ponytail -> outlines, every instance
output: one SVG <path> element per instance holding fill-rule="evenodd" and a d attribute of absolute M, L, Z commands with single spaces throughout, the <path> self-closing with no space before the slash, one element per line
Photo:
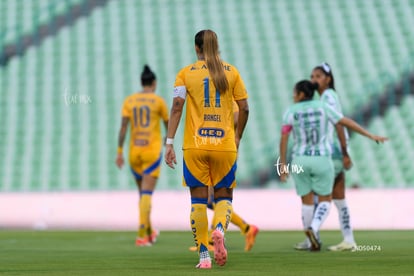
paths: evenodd
<path fill-rule="evenodd" d="M 222 62 L 219 55 L 219 50 L 217 37 L 216 33 L 210 30 L 204 30 L 200 32 L 196 35 L 196 45 L 202 50 L 210 75 L 215 86 L 217 90 L 221 93 L 225 93 L 229 88 L 229 84 L 225 74 Z M 201 32 L 202 32 L 203 36 L 203 45 L 199 45 L 200 41 Z"/>
<path fill-rule="evenodd" d="M 152 70 L 151 70 L 149 66 L 145 64 L 143 70 L 143 71 L 141 74 L 141 83 L 143 86 L 147 86 L 152 85 L 155 79 L 156 81 L 156 76 Z"/>

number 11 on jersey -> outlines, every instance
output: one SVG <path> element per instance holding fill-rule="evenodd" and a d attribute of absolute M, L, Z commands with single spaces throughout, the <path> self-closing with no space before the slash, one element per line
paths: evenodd
<path fill-rule="evenodd" d="M 210 103 L 209 86 L 209 79 L 208 77 L 204 79 L 203 78 L 204 88 L 204 107 L 210 107 Z M 221 107 L 220 102 L 220 93 L 217 89 L 215 93 L 215 107 Z"/>

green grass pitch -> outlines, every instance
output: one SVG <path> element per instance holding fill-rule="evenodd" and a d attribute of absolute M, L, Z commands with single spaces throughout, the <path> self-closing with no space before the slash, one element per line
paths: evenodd
<path fill-rule="evenodd" d="M 197 254 L 188 250 L 192 243 L 192 235 L 190 231 L 178 232 L 162 232 L 156 244 L 152 247 L 138 248 L 134 246 L 135 232 L 100 232 L 58 231 L 19 231 L 1 230 L 0 235 L 0 275 L 7 275 L 203 275 L 366 275 L 414 275 L 414 235 L 412 231 L 356 231 L 355 236 L 362 251 L 352 252 L 328 252 L 326 246 L 340 242 L 341 235 L 339 231 L 322 231 L 323 251 L 315 253 L 294 251 L 292 245 L 303 240 L 304 236 L 302 232 L 263 231 L 259 233 L 256 243 L 251 252 L 244 252 L 244 237 L 238 232 L 227 232 L 226 241 L 229 254 L 227 263 L 223 268 L 213 264 L 213 269 L 206 271 L 201 271 L 194 268 L 198 260 Z"/>

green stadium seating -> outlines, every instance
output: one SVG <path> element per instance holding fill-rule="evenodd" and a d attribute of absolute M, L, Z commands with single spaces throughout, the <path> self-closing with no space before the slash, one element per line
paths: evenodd
<path fill-rule="evenodd" d="M 414 153 L 410 150 L 414 145 L 414 126 L 411 118 L 414 118 L 414 111 L 411 110 L 414 103 L 414 97 L 410 96 L 405 99 L 400 107 L 391 107 L 387 112 L 383 119 L 377 118 L 370 124 L 369 129 L 372 133 L 386 136 L 390 138 L 388 142 L 382 145 L 378 145 L 362 137 L 356 135 L 351 140 L 350 145 L 353 159 L 355 164 L 354 168 L 347 173 L 349 180 L 349 185 L 358 184 L 362 186 L 370 185 L 376 187 L 414 187 L 414 172 L 412 169 L 412 161 L 414 157 Z M 373 181 L 373 176 L 377 177 L 376 182 Z"/>
<path fill-rule="evenodd" d="M 296 81 L 309 77 L 313 67 L 324 61 L 331 64 L 345 114 L 350 115 L 382 92 L 387 85 L 398 82 L 403 74 L 414 71 L 413 58 L 414 32 L 414 2 L 410 0 L 393 1 L 389 0 L 312 1 L 302 0 L 288 1 L 212 0 L 208 1 L 157 0 L 109 1 L 106 6 L 95 8 L 89 16 L 79 18 L 73 25 L 64 27 L 53 37 L 48 37 L 39 47 L 30 47 L 23 57 L 13 57 L 0 75 L 1 93 L 0 109 L 2 129 L 0 148 L 3 158 L 0 162 L 0 191 L 42 191 L 135 189 L 127 167 L 120 173 L 114 164 L 122 101 L 126 96 L 140 89 L 139 75 L 145 62 L 153 68 L 158 78 L 158 92 L 170 104 L 175 75 L 180 68 L 196 59 L 193 47 L 193 35 L 200 29 L 211 28 L 217 32 L 223 59 L 237 66 L 243 77 L 249 93 L 250 119 L 240 149 L 238 168 L 238 180 L 254 179 L 258 177 L 255 173 L 262 168 L 271 166 L 277 156 L 282 114 L 292 102 L 292 89 Z M 368 128 L 374 132 L 392 137 L 390 142 L 380 146 L 356 135 L 350 140 L 355 167 L 348 173 L 348 185 L 356 183 L 364 187 L 414 186 L 410 161 L 414 156 L 400 145 L 413 146 L 412 98 L 407 98 L 402 105 L 391 109 L 384 118 L 376 118 Z M 2 45 L 13 42 L 23 34 L 33 31 L 40 24 L 49 22 L 53 16 L 65 13 L 73 4 L 86 3 L 82 0 L 52 1 L 0 1 L 0 30 Z M 181 164 L 174 172 L 163 165 L 158 187 L 166 189 L 178 189 L 181 185 Z M 91 103 L 66 104 L 65 95 L 90 96 Z M 176 147 L 179 161 L 183 126 L 181 125 L 176 138 Z"/>
<path fill-rule="evenodd" d="M 0 25 L 0 43 L 1 41 L 0 47 L 4 46 L 10 43 L 15 43 L 22 36 L 36 31 L 37 27 L 43 24 L 48 24 L 54 16 L 63 14 L 69 10 L 69 8 L 76 4 L 84 2 L 83 0 L 66 0 L 62 1 L 46 0 L 27 1 L 25 0 L 16 0 L 12 1 L 0 1 L 0 11 L 1 16 Z"/>

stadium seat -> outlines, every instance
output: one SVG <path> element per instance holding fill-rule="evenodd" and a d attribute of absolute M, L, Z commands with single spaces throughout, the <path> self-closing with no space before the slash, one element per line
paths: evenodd
<path fill-rule="evenodd" d="M 403 75 L 414 71 L 412 55 L 414 16 L 414 3 L 410 0 L 392 1 L 358 0 L 321 2 L 304 0 L 290 1 L 240 1 L 236 0 L 184 1 L 143 0 L 139 1 L 108 1 L 107 5 L 96 8 L 88 15 L 61 29 L 55 36 L 46 38 L 39 46 L 29 48 L 23 56 L 13 57 L 0 75 L 2 95 L 7 95 L 7 100 L 0 101 L 2 143 L 0 151 L 13 167 L 6 166 L 5 160 L 0 161 L 0 191 L 99 190 L 136 189 L 127 167 L 121 173 L 114 165 L 121 106 L 126 96 L 141 89 L 139 77 L 144 64 L 149 64 L 157 74 L 158 82 L 157 93 L 165 98 L 168 106 L 172 103 L 171 93 L 177 71 L 196 59 L 193 46 L 194 35 L 199 29 L 210 28 L 218 33 L 222 58 L 239 68 L 249 93 L 250 117 L 240 149 L 237 178 L 241 181 L 257 178 L 256 172 L 273 164 L 277 157 L 282 114 L 292 102 L 292 91 L 294 83 L 309 76 L 313 67 L 325 61 L 331 64 L 335 77 L 336 88 L 342 102 L 344 114 L 351 115 L 382 93 L 387 86 L 400 81 Z M 363 187 L 414 187 L 414 174 L 410 167 L 413 154 L 405 149 L 414 147 L 413 97 L 406 97 L 400 106 L 392 108 L 382 118 L 376 117 L 368 127 L 372 132 L 389 136 L 391 141 L 380 146 L 355 134 L 350 141 L 355 166 L 347 174 L 347 185 L 358 184 Z M 17 1 L 0 1 L 0 32 L 2 45 L 15 42 L 22 35 L 33 32 L 39 24 L 47 24 L 56 15 L 64 14 L 75 4 L 88 4 L 85 0 L 49 1 Z M 158 187 L 162 189 L 181 189 L 181 164 L 174 172 L 163 165 Z M 65 93 L 70 96 L 83 95 L 91 98 L 92 103 L 66 103 Z M 181 145 L 183 124 L 176 135 L 178 160 L 182 160 Z"/>

